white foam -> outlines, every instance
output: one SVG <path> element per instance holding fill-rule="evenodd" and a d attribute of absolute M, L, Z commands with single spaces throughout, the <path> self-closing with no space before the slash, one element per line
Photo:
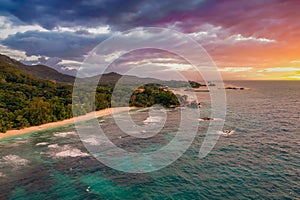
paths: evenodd
<path fill-rule="evenodd" d="M 37 143 L 36 146 L 44 146 L 50 144 L 47 142 L 40 142 L 42 143 Z"/>
<path fill-rule="evenodd" d="M 7 176 L 1 172 L 0 173 L 0 178 L 5 178 Z"/>
<path fill-rule="evenodd" d="M 24 144 L 28 143 L 28 140 L 19 140 L 15 141 L 17 144 Z"/>
<path fill-rule="evenodd" d="M 65 137 L 77 135 L 76 132 L 72 131 L 74 132 L 59 132 L 52 134 L 56 137 Z"/>
<path fill-rule="evenodd" d="M 72 148 L 74 149 L 70 149 L 64 150 L 55 154 L 55 157 L 60 157 L 58 158 L 63 157 L 82 157 L 89 156 L 89 154 L 87 153 L 85 153 L 78 149 Z"/>
<path fill-rule="evenodd" d="M 154 116 L 155 117 L 150 116 L 145 120 L 143 122 L 144 124 L 153 123 L 158 123 L 162 121 L 164 119 L 162 117 Z"/>
<path fill-rule="evenodd" d="M 82 141 L 90 145 L 96 146 L 100 145 L 100 142 L 94 138 L 90 138 L 86 139 L 83 139 Z"/>
<path fill-rule="evenodd" d="M 52 144 L 47 146 L 49 147 L 47 148 L 52 148 L 56 149 L 59 148 L 58 144 Z"/>
<path fill-rule="evenodd" d="M 20 157 L 19 156 L 10 154 L 10 155 L 3 156 L 2 159 L 5 161 L 3 162 L 14 167 L 18 167 L 27 165 L 29 162 L 29 161 Z"/>
<path fill-rule="evenodd" d="M 232 130 L 228 131 L 230 130 L 227 130 L 223 131 L 219 131 L 217 132 L 218 134 L 228 136 L 234 134 L 235 131 Z"/>
<path fill-rule="evenodd" d="M 212 120 L 217 121 L 224 121 L 224 119 L 219 118 L 215 118 Z"/>
<path fill-rule="evenodd" d="M 52 145 L 48 145 L 48 147 L 50 150 L 50 152 L 46 153 L 52 156 L 57 158 L 68 157 L 85 157 L 90 155 L 87 153 L 82 152 L 80 149 L 74 148 L 72 146 L 68 145 L 59 146 L 58 144 L 50 144 Z"/>

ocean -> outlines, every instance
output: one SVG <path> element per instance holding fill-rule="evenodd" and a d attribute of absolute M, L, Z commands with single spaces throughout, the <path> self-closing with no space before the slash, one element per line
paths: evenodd
<path fill-rule="evenodd" d="M 248 89 L 242 90 L 226 90 L 227 102 L 227 112 L 224 130 L 233 130 L 234 134 L 227 136 L 221 135 L 212 151 L 206 157 L 199 159 L 198 154 L 206 133 L 209 121 L 199 121 L 199 129 L 193 143 L 179 159 L 162 169 L 147 173 L 131 173 L 121 172 L 106 166 L 90 155 L 81 142 L 73 125 L 67 126 L 6 139 L 0 141 L 0 199 L 26 199 L 30 200 L 51 199 L 166 199 L 300 199 L 300 82 L 294 81 L 235 81 L 227 83 Z M 117 127 L 112 116 L 100 118 L 100 124 L 110 140 L 119 147 L 131 152 L 153 152 L 167 144 L 174 138 L 180 115 L 179 109 L 171 109 L 166 112 L 168 117 L 164 128 L 156 135 L 148 139 L 127 137 Z M 210 93 L 200 92 L 196 94 L 201 98 L 202 109 L 200 107 L 201 117 L 210 116 Z M 142 124 L 150 120 L 146 109 L 131 112 L 133 120 L 138 124 Z"/>

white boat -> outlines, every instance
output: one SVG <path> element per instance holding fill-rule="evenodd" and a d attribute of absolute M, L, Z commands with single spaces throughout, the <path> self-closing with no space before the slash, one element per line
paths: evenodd
<path fill-rule="evenodd" d="M 217 132 L 222 135 L 227 136 L 234 134 L 234 131 L 232 130 L 226 130 L 222 131 Z"/>
<path fill-rule="evenodd" d="M 216 86 L 215 83 L 209 81 L 208 84 L 208 86 Z"/>

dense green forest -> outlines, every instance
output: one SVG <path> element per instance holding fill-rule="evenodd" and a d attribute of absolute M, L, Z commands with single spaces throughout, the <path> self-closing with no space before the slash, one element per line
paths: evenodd
<path fill-rule="evenodd" d="M 0 62 L 0 131 L 4 132 L 9 129 L 44 124 L 42 123 L 52 122 L 72 117 L 72 86 L 67 84 L 54 83 L 49 81 L 41 80 L 20 70 L 17 68 L 6 63 Z"/>
<path fill-rule="evenodd" d="M 169 107 L 173 105 L 179 105 L 180 103 L 174 93 L 170 91 L 163 86 L 158 84 L 147 84 L 141 87 L 133 93 L 130 99 L 130 105 L 133 106 L 141 107 L 146 106 L 146 107 L 151 106 L 155 104 L 159 104 L 165 107 Z"/>
<path fill-rule="evenodd" d="M 72 117 L 72 84 L 60 83 L 56 83 L 49 81 L 40 79 L 30 74 L 24 72 L 15 66 L 9 64 L 0 60 L 0 132 L 5 132 L 10 129 L 15 129 L 47 123 L 65 119 Z M 129 105 L 133 106 L 144 107 L 156 104 L 160 104 L 167 107 L 179 104 L 177 98 L 172 92 L 167 90 L 160 85 L 156 84 L 147 84 L 136 90 L 129 86 L 124 87 L 114 92 L 114 105 L 121 106 L 128 106 L 128 103 L 122 98 L 126 96 L 124 93 L 131 91 L 130 95 Z M 81 111 L 81 115 L 92 110 L 98 110 L 110 107 L 113 90 L 113 85 L 99 85 L 94 95 L 95 99 L 95 104 L 93 105 L 84 104 L 84 102 L 89 102 L 88 96 L 81 95 L 84 106 Z"/>

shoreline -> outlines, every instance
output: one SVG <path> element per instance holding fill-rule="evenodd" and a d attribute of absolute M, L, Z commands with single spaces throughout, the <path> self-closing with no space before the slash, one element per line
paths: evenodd
<path fill-rule="evenodd" d="M 41 131 L 66 125 L 73 124 L 76 122 L 84 121 L 95 118 L 107 116 L 113 114 L 111 113 L 116 113 L 134 109 L 135 107 L 118 107 L 116 108 L 108 108 L 86 114 L 82 116 L 74 117 L 60 121 L 54 122 L 52 122 L 36 126 L 26 127 L 18 130 L 14 129 L 13 130 L 9 130 L 5 133 L 0 133 L 0 140 L 3 139 L 16 136 L 30 133 L 34 132 Z"/>

